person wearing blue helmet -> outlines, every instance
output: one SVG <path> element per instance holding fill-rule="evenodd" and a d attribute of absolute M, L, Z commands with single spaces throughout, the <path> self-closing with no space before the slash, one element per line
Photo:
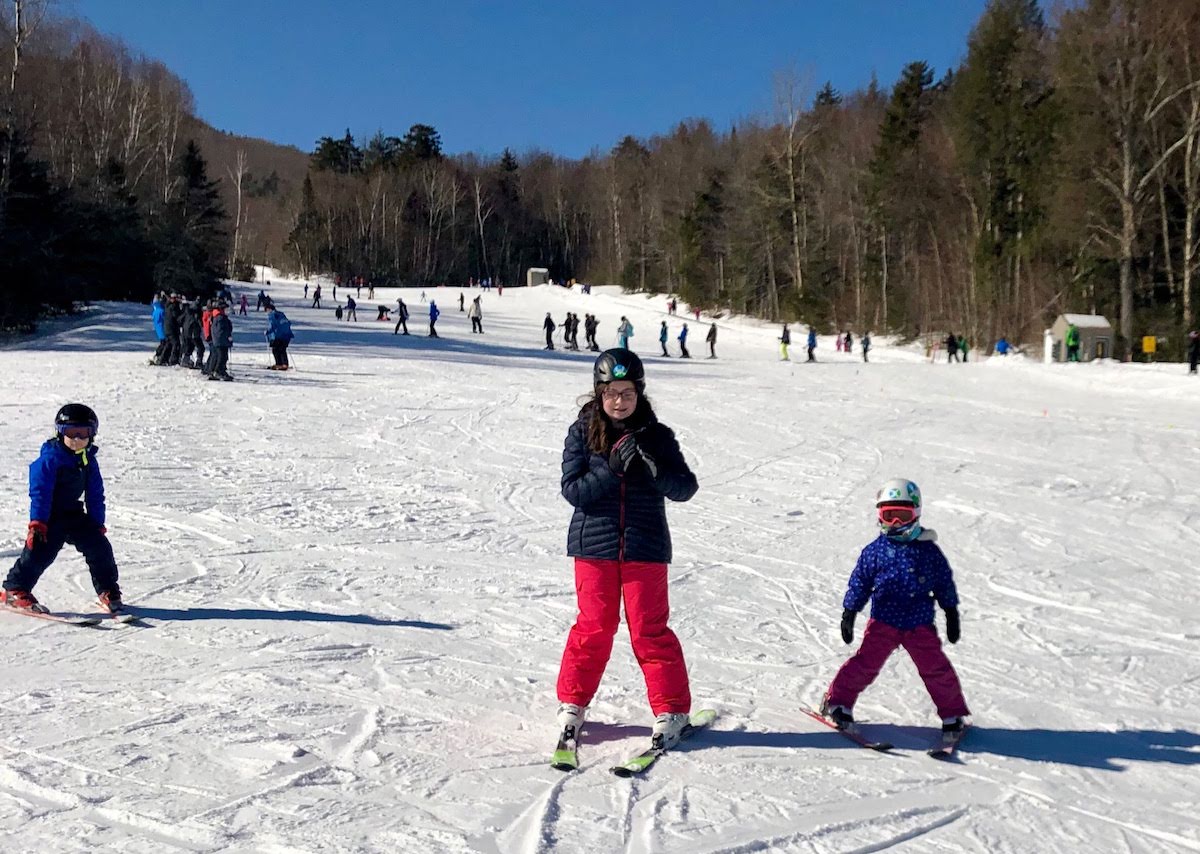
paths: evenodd
<path fill-rule="evenodd" d="M 31 592 L 43 573 L 54 561 L 65 544 L 71 544 L 84 556 L 94 588 L 103 607 L 115 612 L 121 608 L 121 593 L 118 583 L 118 571 L 112 547 L 107 537 L 104 483 L 96 458 L 94 438 L 98 430 L 98 419 L 94 410 L 84 404 L 72 403 L 61 407 L 54 420 L 55 436 L 43 443 L 40 455 L 29 467 L 30 516 L 24 548 L 3 582 L 0 602 L 8 608 L 47 612 Z"/>

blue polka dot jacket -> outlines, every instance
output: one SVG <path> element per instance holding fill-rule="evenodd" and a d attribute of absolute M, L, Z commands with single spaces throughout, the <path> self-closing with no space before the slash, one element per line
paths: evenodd
<path fill-rule="evenodd" d="M 951 567 L 936 542 L 936 534 L 931 530 L 925 530 L 920 537 L 910 542 L 895 541 L 882 534 L 862 550 L 850 579 L 843 603 L 843 608 L 859 612 L 871 601 L 871 617 L 897 629 L 906 630 L 934 623 L 934 601 L 944 609 L 958 608 L 958 597 Z"/>

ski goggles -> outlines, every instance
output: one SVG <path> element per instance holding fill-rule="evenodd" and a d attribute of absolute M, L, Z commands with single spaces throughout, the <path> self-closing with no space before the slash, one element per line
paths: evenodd
<path fill-rule="evenodd" d="M 910 504 L 885 504 L 878 507 L 878 517 L 881 525 L 891 528 L 898 528 L 907 526 L 916 521 L 919 515 L 918 508 Z"/>
<path fill-rule="evenodd" d="M 90 439 L 94 437 L 96 431 L 93 427 L 85 425 L 61 425 L 57 428 L 59 434 L 64 437 L 77 440 L 84 439 Z"/>

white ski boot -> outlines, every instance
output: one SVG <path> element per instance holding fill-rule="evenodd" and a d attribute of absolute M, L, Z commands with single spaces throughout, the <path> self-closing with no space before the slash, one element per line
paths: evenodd
<path fill-rule="evenodd" d="M 572 703 L 561 703 L 557 713 L 557 720 L 563 739 L 576 740 L 584 723 L 587 708 Z"/>
<path fill-rule="evenodd" d="M 652 730 L 652 744 L 655 748 L 664 750 L 669 749 L 678 743 L 684 730 L 689 725 L 690 715 L 683 713 L 668 713 L 657 715 Z"/>

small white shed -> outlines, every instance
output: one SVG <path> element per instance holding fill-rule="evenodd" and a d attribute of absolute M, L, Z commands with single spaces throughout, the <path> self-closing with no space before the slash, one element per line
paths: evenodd
<path fill-rule="evenodd" d="M 1055 321 L 1050 330 L 1050 343 L 1053 361 L 1063 362 L 1071 360 L 1066 341 L 1070 326 L 1075 326 L 1079 334 L 1079 348 L 1074 360 L 1089 361 L 1095 359 L 1112 358 L 1114 334 L 1112 326 L 1105 317 L 1098 315 L 1072 314 L 1062 314 Z"/>
<path fill-rule="evenodd" d="M 549 272 L 548 268 L 540 268 L 532 267 L 527 269 L 527 286 L 543 285 L 549 283 Z"/>

